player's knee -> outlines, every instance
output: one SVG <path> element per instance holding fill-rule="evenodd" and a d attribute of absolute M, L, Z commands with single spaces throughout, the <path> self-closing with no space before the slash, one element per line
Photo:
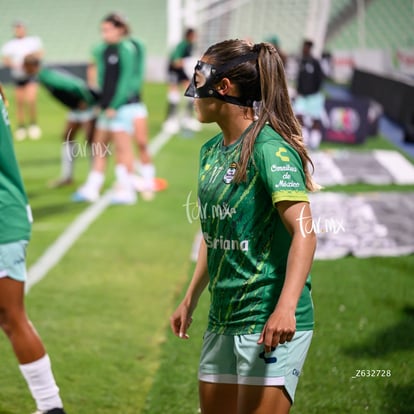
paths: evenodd
<path fill-rule="evenodd" d="M 148 152 L 148 148 L 146 143 L 140 142 L 138 142 L 138 148 L 141 153 L 145 153 Z"/>
<path fill-rule="evenodd" d="M 11 312 L 6 308 L 2 306 L 0 306 L 0 327 L 4 332 L 7 336 L 10 336 L 13 330 L 14 325 L 14 320 L 12 312 Z"/>

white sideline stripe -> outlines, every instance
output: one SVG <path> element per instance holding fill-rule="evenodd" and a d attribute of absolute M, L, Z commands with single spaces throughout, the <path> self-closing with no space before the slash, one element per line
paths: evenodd
<path fill-rule="evenodd" d="M 149 143 L 149 151 L 151 155 L 156 155 L 167 142 L 171 139 L 173 135 L 163 131 L 160 131 L 156 137 Z"/>
<path fill-rule="evenodd" d="M 26 294 L 30 289 L 30 288 L 44 278 L 48 271 L 56 265 L 75 242 L 90 225 L 107 207 L 110 203 L 112 193 L 110 189 L 95 203 L 93 204 L 80 214 L 66 229 L 57 239 L 29 269 L 26 285 L 25 284 Z"/>
<path fill-rule="evenodd" d="M 414 167 L 412 163 L 398 152 L 393 150 L 374 150 L 374 155 L 377 161 L 390 173 L 394 180 L 396 184 L 404 185 L 413 184 L 414 182 Z"/>
<path fill-rule="evenodd" d="M 37 283 L 42 280 L 53 267 L 58 263 L 77 240 L 111 203 L 112 190 L 108 190 L 99 200 L 87 208 L 70 224 L 51 246 L 49 246 L 43 254 L 29 269 L 25 288 L 26 294 Z M 162 131 L 149 143 L 149 150 L 152 155 L 156 155 L 167 142 L 171 139 L 172 135 Z"/>

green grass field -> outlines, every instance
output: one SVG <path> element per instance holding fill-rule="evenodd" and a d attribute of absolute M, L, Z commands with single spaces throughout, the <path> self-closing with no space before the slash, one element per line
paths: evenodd
<path fill-rule="evenodd" d="M 140 201 L 134 206 L 112 206 L 106 209 L 43 280 L 33 287 L 27 297 L 28 313 L 43 339 L 53 362 L 53 367 L 68 414 L 106 414 L 117 412 L 128 414 L 197 414 L 197 365 L 208 305 L 208 296 L 204 295 L 195 314 L 189 342 L 178 340 L 169 331 L 169 316 L 180 299 L 191 275 L 190 250 L 199 224 L 188 222 L 184 205 L 191 191 L 194 199 L 199 147 L 217 128 L 207 125 L 195 138 L 175 136 L 155 157 L 157 175 L 168 179 L 169 187 L 151 202 Z M 315 261 L 313 268 L 313 292 L 316 314 L 315 335 L 298 389 L 293 414 L 399 413 L 408 414 L 414 411 L 414 256 L 407 257 L 358 259 L 351 257 L 333 261 Z M 76 187 L 54 190 L 49 190 L 46 183 L 59 175 L 61 134 L 66 111 L 42 91 L 39 101 L 40 121 L 45 136 L 39 141 L 16 142 L 15 146 L 34 214 L 33 236 L 28 251 L 29 268 L 65 229 L 88 206 L 71 203 L 70 196 Z M 0 338 L 0 414 L 20 414 L 34 412 L 34 406 L 7 340 Z M 148 84 L 144 95 L 150 112 L 150 132 L 153 137 L 159 132 L 165 109 L 165 86 Z M 88 172 L 88 158 L 82 157 L 76 163 L 76 180 L 79 185 Z M 392 147 L 384 138 L 369 139 L 361 148 Z M 384 376 L 353 378 L 358 372 L 384 369 Z M 371 191 L 379 188 L 358 185 L 341 188 L 346 191 Z M 114 165 L 110 163 L 106 186 L 112 185 Z M 386 186 L 380 190 L 397 190 L 396 186 Z M 414 191 L 414 185 L 403 190 Z"/>

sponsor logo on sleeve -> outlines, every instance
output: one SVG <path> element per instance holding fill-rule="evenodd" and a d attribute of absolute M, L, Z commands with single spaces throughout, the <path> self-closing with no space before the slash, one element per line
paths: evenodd
<path fill-rule="evenodd" d="M 286 148 L 282 147 L 281 146 L 275 154 L 278 158 L 279 158 L 284 162 L 289 162 L 290 160 L 290 158 L 286 155 L 283 154 L 287 154 L 287 152 L 288 152 Z"/>

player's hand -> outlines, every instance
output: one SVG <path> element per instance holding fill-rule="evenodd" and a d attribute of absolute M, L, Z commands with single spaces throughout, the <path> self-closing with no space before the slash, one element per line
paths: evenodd
<path fill-rule="evenodd" d="M 279 309 L 276 307 L 275 311 L 270 316 L 263 329 L 257 344 L 263 344 L 266 353 L 271 352 L 272 348 L 276 348 L 280 344 L 291 341 L 296 331 L 296 323 L 295 312 L 291 310 Z"/>
<path fill-rule="evenodd" d="M 187 331 L 192 322 L 192 318 L 190 313 L 189 308 L 185 303 L 181 303 L 177 308 L 170 318 L 170 325 L 173 332 L 177 337 L 184 339 L 188 339 L 189 337 Z"/>
<path fill-rule="evenodd" d="M 108 118 L 114 118 L 116 115 L 116 110 L 112 108 L 109 108 L 105 110 L 105 116 Z"/>

